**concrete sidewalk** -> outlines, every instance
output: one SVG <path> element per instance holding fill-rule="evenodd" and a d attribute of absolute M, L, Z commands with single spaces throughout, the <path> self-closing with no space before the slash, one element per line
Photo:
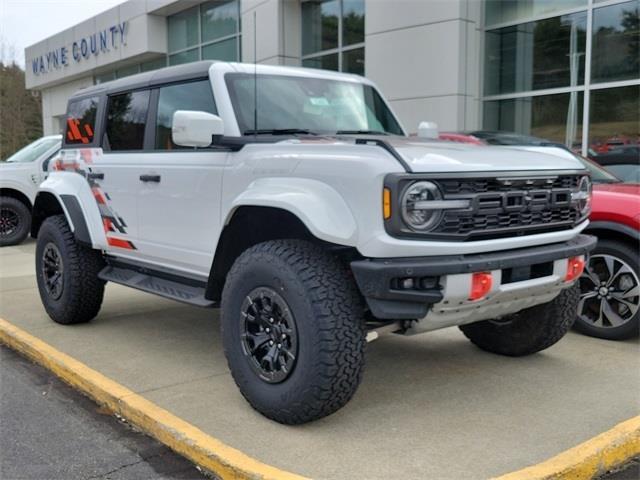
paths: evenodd
<path fill-rule="evenodd" d="M 356 396 L 344 409 L 326 419 L 299 427 L 286 427 L 273 423 L 253 411 L 241 396 L 228 373 L 219 338 L 218 312 L 185 306 L 110 284 L 100 316 L 89 324 L 70 327 L 57 326 L 44 313 L 35 284 L 32 243 L 0 250 L 0 316 L 134 391 L 231 446 L 275 467 L 316 478 L 435 478 L 440 479 L 487 478 L 540 462 L 638 414 L 640 394 L 638 341 L 609 342 L 571 334 L 549 350 L 527 358 L 512 359 L 488 354 L 472 346 L 456 328 L 410 338 L 387 336 L 369 345 L 365 378 Z"/>

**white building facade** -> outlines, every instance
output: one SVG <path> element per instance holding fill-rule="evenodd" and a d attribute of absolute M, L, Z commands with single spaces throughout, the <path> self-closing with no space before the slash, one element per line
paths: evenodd
<path fill-rule="evenodd" d="M 67 98 L 79 88 L 144 71 L 204 59 L 213 59 L 332 69 L 364 75 L 376 82 L 410 132 L 416 132 L 419 120 L 435 121 L 442 131 L 505 130 L 540 136 L 580 149 L 615 141 L 636 143 L 640 137 L 640 61 L 639 0 L 221 0 L 209 1 L 179 0 L 130 0 L 25 49 L 27 87 L 42 93 L 44 134 L 59 133 L 63 128 Z"/>

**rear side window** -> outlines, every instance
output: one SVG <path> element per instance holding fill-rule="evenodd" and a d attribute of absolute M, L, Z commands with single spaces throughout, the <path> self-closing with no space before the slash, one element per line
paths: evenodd
<path fill-rule="evenodd" d="M 107 109 L 107 121 L 103 146 L 107 150 L 113 151 L 128 150 L 142 150 L 144 146 L 145 124 L 146 124 L 150 93 L 148 90 L 140 91 L 130 92 L 109 97 Z"/>
<path fill-rule="evenodd" d="M 65 138 L 66 144 L 76 144 L 85 145 L 93 142 L 95 126 L 96 114 L 98 106 L 98 96 L 70 102 L 68 107 Z"/>
<path fill-rule="evenodd" d="M 171 139 L 171 131 L 173 119 L 173 115 L 176 110 L 190 110 L 203 111 L 217 115 L 216 109 L 209 79 L 199 81 L 166 86 L 159 89 L 159 95 L 156 126 L 155 148 L 159 150 L 168 150 L 186 148 L 191 147 L 181 147 L 173 143 Z"/>

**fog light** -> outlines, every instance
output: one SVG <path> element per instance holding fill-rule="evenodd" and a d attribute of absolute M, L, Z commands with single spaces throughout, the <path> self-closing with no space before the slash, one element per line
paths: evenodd
<path fill-rule="evenodd" d="M 489 272 L 477 272 L 472 274 L 471 287 L 470 291 L 469 300 L 477 300 L 482 298 L 491 290 L 492 286 L 492 274 Z"/>
<path fill-rule="evenodd" d="M 568 282 L 572 281 L 581 276 L 584 270 L 585 264 L 584 257 L 580 256 L 576 257 L 572 257 L 568 259 L 566 276 L 565 277 L 565 281 Z"/>
<path fill-rule="evenodd" d="M 400 284 L 401 288 L 407 290 L 413 289 L 414 287 L 414 282 L 413 278 L 403 278 L 405 279 L 401 279 Z"/>

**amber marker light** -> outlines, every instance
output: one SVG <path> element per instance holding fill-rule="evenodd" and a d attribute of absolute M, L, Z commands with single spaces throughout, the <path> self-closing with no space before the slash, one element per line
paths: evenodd
<path fill-rule="evenodd" d="M 391 216 L 391 194 L 390 189 L 389 189 L 385 187 L 383 190 L 383 218 L 386 220 L 390 218 Z"/>

